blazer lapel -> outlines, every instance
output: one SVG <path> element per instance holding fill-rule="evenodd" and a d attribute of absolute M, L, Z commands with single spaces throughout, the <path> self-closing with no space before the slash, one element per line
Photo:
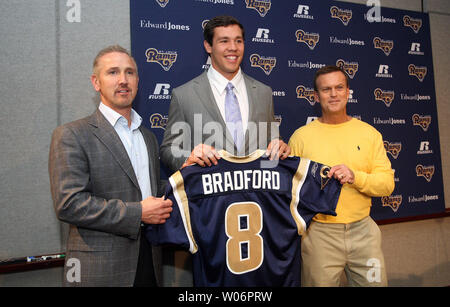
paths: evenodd
<path fill-rule="evenodd" d="M 114 129 L 108 121 L 104 117 L 98 109 L 89 119 L 89 123 L 94 127 L 93 132 L 102 142 L 107 148 L 136 187 L 140 190 L 138 182 L 132 165 L 125 148 L 122 143 L 118 135 Z"/>
<path fill-rule="evenodd" d="M 148 156 L 149 170 L 149 175 L 151 187 L 151 191 L 154 197 L 158 195 L 158 178 L 156 178 L 156 168 L 155 163 L 157 163 L 160 161 L 155 161 L 154 157 L 151 153 L 155 150 L 158 150 L 158 146 L 152 142 L 145 132 L 142 125 L 139 128 L 144 139 L 147 149 Z"/>
<path fill-rule="evenodd" d="M 257 87 L 253 81 L 253 80 L 249 78 L 246 74 L 242 73 L 243 75 L 246 87 L 248 100 L 248 108 L 249 112 L 248 117 L 248 123 L 253 122 L 258 125 L 259 120 L 256 118 L 254 118 L 255 116 L 256 101 L 255 103 L 256 97 Z M 245 141 L 245 149 L 247 152 L 250 143 L 248 129 L 247 129 L 245 133 L 244 139 Z"/>
<path fill-rule="evenodd" d="M 213 93 L 211 87 L 209 80 L 207 76 L 207 70 L 195 80 L 194 85 L 194 90 L 198 96 L 200 101 L 203 105 L 205 109 L 214 120 L 215 121 L 219 122 L 222 127 L 224 127 L 223 132 L 225 139 L 229 142 L 234 145 L 234 141 L 230 133 L 227 133 L 227 127 L 218 107 Z M 226 148 L 224 143 L 223 146 Z"/>

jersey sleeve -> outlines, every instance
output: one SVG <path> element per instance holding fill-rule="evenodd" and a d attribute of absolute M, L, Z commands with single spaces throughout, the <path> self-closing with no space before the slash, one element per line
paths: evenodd
<path fill-rule="evenodd" d="M 166 221 L 166 223 L 159 225 L 147 225 L 146 232 L 146 237 L 151 243 L 156 245 L 169 244 L 177 245 L 187 249 L 192 253 L 197 253 L 198 248 L 193 235 L 190 216 L 188 199 L 184 187 L 184 182 L 182 174 L 178 171 L 169 178 L 169 184 L 166 189 L 165 198 L 171 200 L 173 204 L 173 210 L 170 217 Z"/>
<path fill-rule="evenodd" d="M 319 213 L 336 216 L 335 210 L 338 201 L 342 186 L 336 179 L 327 177 L 326 173 L 329 169 L 329 167 L 307 159 L 301 158 L 297 171 L 293 179 L 292 190 L 292 206 L 296 209 L 293 213 L 297 223 L 299 236 L 302 235 L 309 225 L 313 217 Z M 298 224 L 297 219 L 302 222 Z"/>

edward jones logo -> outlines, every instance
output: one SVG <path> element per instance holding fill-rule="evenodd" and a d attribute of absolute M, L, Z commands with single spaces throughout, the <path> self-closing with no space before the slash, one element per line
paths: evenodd
<path fill-rule="evenodd" d="M 423 81 L 427 73 L 427 67 L 421 66 L 416 66 L 413 64 L 409 64 L 408 68 L 408 72 L 410 76 L 415 76 L 421 82 Z"/>
<path fill-rule="evenodd" d="M 300 29 L 298 29 L 295 33 L 297 43 L 298 42 L 302 42 L 306 44 L 309 48 L 311 50 L 313 50 L 316 46 L 319 41 L 320 35 L 316 33 L 308 33 Z"/>
<path fill-rule="evenodd" d="M 248 8 L 253 9 L 257 11 L 261 17 L 265 17 L 265 16 L 270 9 L 271 7 L 271 0 L 245 0 L 246 4 L 246 8 Z"/>
<path fill-rule="evenodd" d="M 339 19 L 345 26 L 347 26 L 352 17 L 352 11 L 350 10 L 344 10 L 339 8 L 335 6 L 331 6 L 333 7 L 330 7 L 331 18 Z"/>
<path fill-rule="evenodd" d="M 406 14 L 403 18 L 403 22 L 405 27 L 409 27 L 417 34 L 419 31 L 422 25 L 422 20 L 420 19 L 414 19 L 407 15 Z"/>
<path fill-rule="evenodd" d="M 250 57 L 250 62 L 252 67 L 258 67 L 262 69 L 266 75 L 270 75 L 270 74 L 272 70 L 276 65 L 276 58 L 274 57 L 267 57 L 261 56 L 258 54 L 252 54 Z"/>
<path fill-rule="evenodd" d="M 145 54 L 147 58 L 147 62 L 152 62 L 157 63 L 166 71 L 170 70 L 170 69 L 177 59 L 177 52 L 173 51 L 158 51 L 158 50 L 154 48 L 150 48 L 146 50 Z"/>
<path fill-rule="evenodd" d="M 389 55 L 392 50 L 394 46 L 394 42 L 391 40 L 384 40 L 378 37 L 376 37 L 373 39 L 374 47 L 375 49 L 379 49 L 383 51 L 386 56 L 390 56 Z"/>
<path fill-rule="evenodd" d="M 375 100 L 382 101 L 384 102 L 387 107 L 390 107 L 390 105 L 393 101 L 395 97 L 395 92 L 393 91 L 386 91 L 379 88 L 378 88 L 374 90 L 374 92 Z"/>

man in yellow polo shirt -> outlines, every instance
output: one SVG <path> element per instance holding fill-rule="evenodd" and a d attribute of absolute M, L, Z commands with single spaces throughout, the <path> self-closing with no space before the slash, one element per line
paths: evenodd
<path fill-rule="evenodd" d="M 349 92 L 348 76 L 337 66 L 327 66 L 318 70 L 314 78 L 315 100 L 321 104 L 322 115 L 316 120 L 296 130 L 290 139 L 289 144 L 293 154 L 332 166 L 328 176 L 338 179 L 343 186 L 339 201 L 336 208 L 337 216 L 323 215 L 316 215 L 307 232 L 302 239 L 302 286 L 339 286 L 341 273 L 345 271 L 349 285 L 360 286 L 387 286 L 387 280 L 383 253 L 381 247 L 381 233 L 377 225 L 370 217 L 371 197 L 389 196 L 394 190 L 394 172 L 385 151 L 381 134 L 370 125 L 348 115 L 346 108 Z"/>

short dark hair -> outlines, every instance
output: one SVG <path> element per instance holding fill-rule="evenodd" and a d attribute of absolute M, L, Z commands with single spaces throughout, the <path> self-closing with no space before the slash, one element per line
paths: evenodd
<path fill-rule="evenodd" d="M 204 31 L 203 33 L 205 42 L 206 40 L 210 46 L 212 46 L 214 33 L 214 29 L 217 27 L 226 27 L 232 25 L 238 25 L 240 28 L 242 32 L 242 36 L 245 40 L 245 33 L 243 25 L 235 18 L 231 16 L 222 15 L 224 16 L 217 16 L 208 21 L 204 27 Z"/>
<path fill-rule="evenodd" d="M 334 65 L 328 65 L 326 66 L 325 66 L 316 71 L 314 78 L 314 89 L 317 93 L 318 90 L 316 81 L 319 76 L 330 73 L 335 72 L 340 72 L 345 76 L 347 88 L 349 87 L 349 79 L 347 73 L 339 67 Z"/>

